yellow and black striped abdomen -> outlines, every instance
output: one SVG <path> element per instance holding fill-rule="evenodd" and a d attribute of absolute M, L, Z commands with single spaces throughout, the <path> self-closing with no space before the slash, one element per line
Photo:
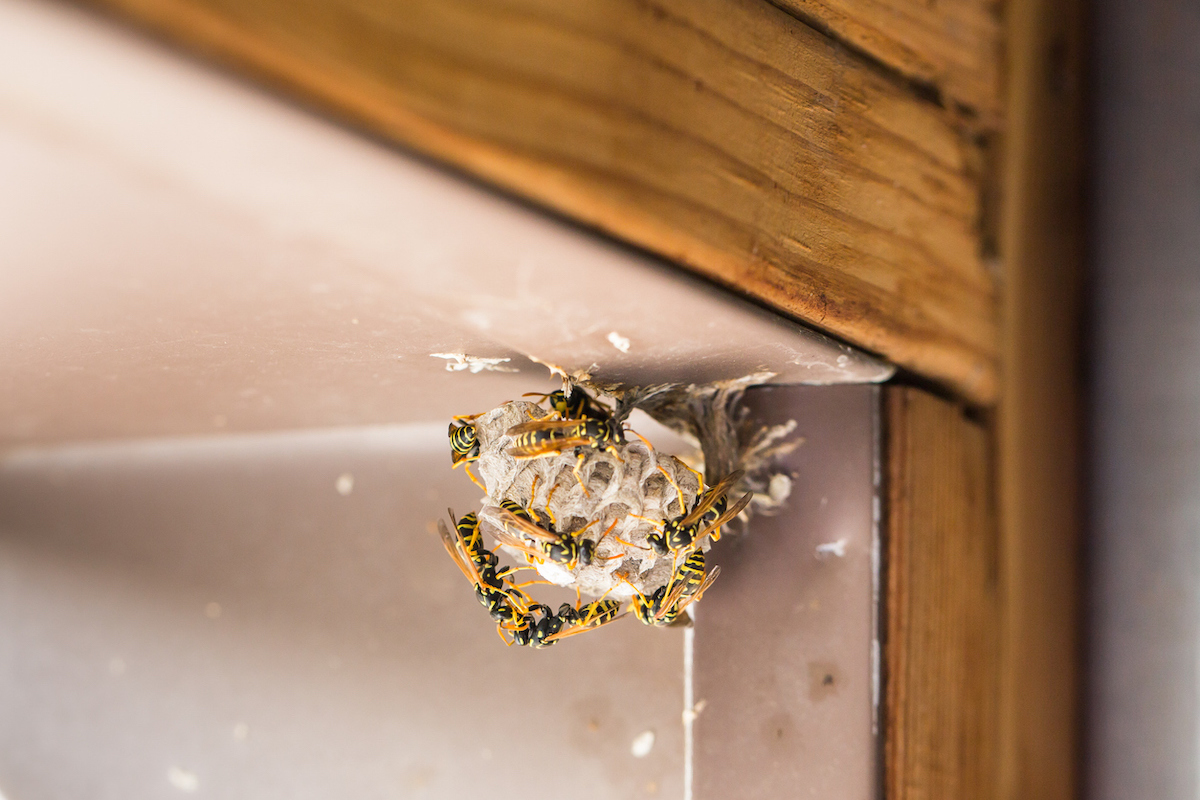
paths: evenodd
<path fill-rule="evenodd" d="M 456 465 L 460 463 L 473 461 L 479 459 L 479 444 L 474 426 L 468 423 L 460 425 L 450 422 L 448 434 L 452 453 L 452 464 Z"/>

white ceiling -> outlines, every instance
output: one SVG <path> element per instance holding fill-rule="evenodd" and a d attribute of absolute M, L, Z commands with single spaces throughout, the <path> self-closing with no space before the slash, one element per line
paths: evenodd
<path fill-rule="evenodd" d="M 767 312 L 646 256 L 596 237 L 246 86 L 70 8 L 3 0 L 0 9 L 0 447 L 70 441 L 429 421 L 477 411 L 548 383 L 548 372 L 527 356 L 623 382 L 706 381 L 768 370 L 789 383 L 878 381 L 891 375 L 891 367 Z M 450 372 L 438 352 L 510 360 L 499 365 L 518 372 Z"/>

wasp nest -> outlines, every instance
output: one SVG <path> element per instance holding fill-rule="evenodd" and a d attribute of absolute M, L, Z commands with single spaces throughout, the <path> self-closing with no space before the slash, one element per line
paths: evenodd
<path fill-rule="evenodd" d="M 506 500 L 552 518 L 559 534 L 575 534 L 594 543 L 596 552 L 590 564 L 577 563 L 573 568 L 546 559 L 535 564 L 543 578 L 559 586 L 576 587 L 585 595 L 630 599 L 636 590 L 648 596 L 671 579 L 673 557 L 655 555 L 646 538 L 659 529 L 648 521 L 678 518 L 694 505 L 701 490 L 698 475 L 673 456 L 660 454 L 630 431 L 626 442 L 613 445 L 613 451 L 581 447 L 528 459 L 517 459 L 508 452 L 515 439 L 507 432 L 516 425 L 546 417 L 546 410 L 533 403 L 515 400 L 472 420 L 480 451 L 475 465 L 486 486 L 487 500 L 479 516 L 484 527 L 494 532 L 505 527 L 499 507 Z M 512 556 L 520 556 L 505 546 Z"/>

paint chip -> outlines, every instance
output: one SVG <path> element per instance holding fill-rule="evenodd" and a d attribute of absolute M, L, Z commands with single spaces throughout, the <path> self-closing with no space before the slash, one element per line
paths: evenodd
<path fill-rule="evenodd" d="M 817 545 L 815 549 L 817 559 L 823 559 L 830 555 L 840 558 L 846 556 L 846 547 L 849 539 L 841 538 L 833 542 L 830 542 Z"/>
<path fill-rule="evenodd" d="M 352 474 L 347 472 L 338 476 L 335 483 L 336 491 L 342 496 L 347 496 L 352 493 L 354 484 L 354 478 Z"/>
<path fill-rule="evenodd" d="M 474 374 L 484 371 L 515 373 L 520 371 L 515 368 L 501 366 L 512 359 L 507 358 L 488 358 L 473 356 L 461 353 L 432 353 L 431 357 L 447 359 L 446 370 L 453 372 L 466 370 Z"/>
<path fill-rule="evenodd" d="M 647 730 L 636 736 L 632 741 L 630 751 L 633 756 L 637 758 L 645 758 L 651 751 L 655 742 L 655 733 L 651 730 Z"/>
<path fill-rule="evenodd" d="M 620 335 L 615 330 L 607 335 L 607 340 L 618 350 L 623 353 L 628 353 L 630 348 L 631 343 L 629 339 Z"/>
<path fill-rule="evenodd" d="M 180 768 L 176 766 L 171 766 L 167 773 L 167 779 L 172 786 L 181 791 L 187 793 L 194 793 L 199 789 L 199 783 L 198 776 L 194 773 Z"/>

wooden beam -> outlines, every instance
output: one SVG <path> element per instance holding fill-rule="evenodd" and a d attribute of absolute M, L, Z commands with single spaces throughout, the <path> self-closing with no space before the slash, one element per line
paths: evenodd
<path fill-rule="evenodd" d="M 885 393 L 888 468 L 885 722 L 885 797 L 889 800 L 986 800 L 999 797 L 996 776 L 1000 614 L 997 531 L 994 513 L 990 437 L 987 428 L 965 419 L 960 408 L 915 389 L 891 386 Z"/>
<path fill-rule="evenodd" d="M 979 117 L 982 124 L 995 125 L 1002 113 L 1002 90 L 1000 76 L 1002 29 L 998 4 L 992 0 L 941 0 L 935 3 L 916 0 L 770 0 L 774 3 L 912 79 L 933 87 L 948 101 Z"/>
<path fill-rule="evenodd" d="M 1009 82 L 1004 160 L 1000 246 L 1005 287 L 1002 304 L 1004 382 L 997 417 L 999 503 L 1005 606 L 1003 724 L 1000 778 L 1004 797 L 1025 800 L 1078 797 L 1081 617 L 1080 512 L 1082 351 L 1080 329 L 1083 266 L 1084 114 L 1085 24 L 1082 0 L 1014 0 L 1008 7 Z"/>
<path fill-rule="evenodd" d="M 763 0 L 596 0 L 586 3 L 528 0 L 93 0 L 276 81 L 329 110 L 591 225 L 665 256 L 949 387 L 978 403 L 991 403 L 997 393 L 995 286 L 980 257 L 977 154 L 946 111 L 915 96 L 908 86 Z M 620 302 L 619 286 L 605 302 Z"/>

